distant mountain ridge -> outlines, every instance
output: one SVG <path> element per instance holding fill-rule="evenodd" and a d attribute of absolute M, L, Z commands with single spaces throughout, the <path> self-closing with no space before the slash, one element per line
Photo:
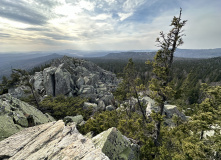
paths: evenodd
<path fill-rule="evenodd" d="M 156 53 L 154 52 L 123 52 L 119 53 L 109 53 L 108 55 L 101 57 L 98 58 L 107 59 L 128 59 L 132 58 L 134 60 L 150 59 L 153 59 Z"/>
<path fill-rule="evenodd" d="M 217 48 L 215 49 L 177 49 L 175 53 L 175 57 L 190 58 L 207 58 L 220 57 L 221 55 L 221 48 Z"/>
<path fill-rule="evenodd" d="M 11 68 L 30 69 L 36 66 L 43 64 L 48 61 L 56 58 L 60 58 L 62 55 L 66 55 L 72 57 L 77 57 L 84 58 L 90 60 L 91 58 L 99 60 L 99 59 L 112 60 L 127 60 L 131 58 L 134 60 L 145 60 L 149 59 L 149 60 L 153 59 L 156 53 L 156 51 L 147 50 L 143 50 L 125 51 L 124 52 L 120 51 L 90 51 L 70 50 L 61 50 L 63 51 L 51 52 L 35 52 L 23 53 L 21 54 L 17 53 L 0 54 L 0 80 L 3 75 L 9 76 L 11 72 Z M 174 55 L 176 60 L 180 59 L 184 60 L 187 58 L 199 58 L 197 59 L 208 58 L 221 57 L 221 48 L 216 48 L 218 49 L 177 49 Z"/>
<path fill-rule="evenodd" d="M 18 54 L 17 60 L 14 60 L 14 62 L 12 57 L 12 61 L 8 61 L 4 63 L 4 64 L 0 66 L 0 80 L 2 76 L 9 76 L 11 73 L 11 69 L 19 69 L 28 70 L 46 63 L 53 59 L 60 58 L 62 57 L 62 55 L 56 54 L 50 54 L 52 55 L 48 55 L 39 57 L 35 57 L 37 55 L 28 56 L 29 59 L 26 58 L 28 57 L 24 57 L 23 60 Z M 34 57 L 34 58 L 30 58 L 30 57 Z M 7 59 L 9 59 L 8 57 Z M 15 57 L 14 59 L 16 59 Z"/>
<path fill-rule="evenodd" d="M 177 49 L 174 55 L 175 58 L 176 56 L 176 59 L 185 58 L 199 58 L 197 59 L 208 58 L 221 57 L 221 48 L 216 48 L 218 49 Z M 131 58 L 135 60 L 145 60 L 149 59 L 149 60 L 153 59 L 156 53 L 156 51 L 154 52 L 138 52 L 128 51 L 128 52 L 110 53 L 106 55 L 101 57 L 97 57 L 97 58 L 104 59 L 127 59 Z"/>

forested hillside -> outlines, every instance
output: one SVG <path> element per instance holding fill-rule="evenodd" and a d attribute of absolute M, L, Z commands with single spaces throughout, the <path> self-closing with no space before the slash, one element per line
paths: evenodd
<path fill-rule="evenodd" d="M 189 99 L 187 103 L 192 104 L 198 102 L 199 98 L 199 94 L 200 84 L 203 83 L 207 83 L 207 84 L 212 86 L 221 84 L 221 57 L 215 57 L 217 58 L 201 59 L 179 58 L 175 58 L 175 60 L 172 67 L 172 77 L 173 81 L 175 84 L 175 89 L 177 90 L 177 94 L 179 94 L 180 90 L 185 87 L 186 93 L 188 89 L 188 92 L 186 96 L 190 98 Z M 99 58 L 90 58 L 89 60 L 95 63 L 106 70 L 108 70 L 115 73 L 116 74 L 120 77 L 123 72 L 122 68 L 123 68 L 127 65 L 128 61 L 128 60 L 105 59 Z M 147 60 L 141 60 L 133 59 L 135 68 L 139 77 L 142 81 L 144 85 L 148 85 L 148 83 L 151 78 L 152 69 L 151 65 L 146 64 L 145 61 Z"/>

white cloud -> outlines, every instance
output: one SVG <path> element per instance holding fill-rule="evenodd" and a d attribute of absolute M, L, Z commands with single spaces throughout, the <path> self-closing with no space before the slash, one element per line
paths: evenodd
<path fill-rule="evenodd" d="M 121 22 L 122 21 L 131 16 L 133 13 L 132 12 L 130 13 L 120 13 L 118 14 L 120 17 Z"/>
<path fill-rule="evenodd" d="M 144 0 L 125 0 L 127 1 L 123 4 L 123 8 L 125 12 L 133 12 L 135 8 L 136 8 L 141 5 L 146 1 Z"/>

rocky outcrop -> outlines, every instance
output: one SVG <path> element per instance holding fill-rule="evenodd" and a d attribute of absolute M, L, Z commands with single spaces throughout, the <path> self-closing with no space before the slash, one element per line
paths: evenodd
<path fill-rule="evenodd" d="M 187 120 L 187 116 L 186 118 L 185 114 L 178 110 L 178 107 L 174 105 L 172 105 L 166 104 L 168 105 L 164 105 L 164 109 L 163 114 L 165 116 L 164 118 L 165 122 L 164 120 L 165 125 L 171 126 L 171 127 L 175 126 L 175 125 L 172 119 L 174 115 L 175 116 L 176 116 L 180 118 L 181 120 L 185 121 Z M 155 101 L 149 98 L 149 101 L 147 101 L 146 114 L 149 118 L 152 111 L 157 112 L 159 111 L 159 107 L 156 105 Z M 148 100 L 147 98 L 146 100 Z"/>
<path fill-rule="evenodd" d="M 0 140 L 4 139 L 21 130 L 24 128 L 33 126 L 53 121 L 55 119 L 48 114 L 44 114 L 40 111 L 34 107 L 28 104 L 13 97 L 9 94 L 5 94 L 1 96 L 0 97 Z"/>
<path fill-rule="evenodd" d="M 185 114 L 178 110 L 178 107 L 174 105 L 172 105 L 166 104 L 168 105 L 164 105 L 164 109 L 163 114 L 165 116 L 164 118 L 165 122 L 164 120 L 165 125 L 171 126 L 171 127 L 175 125 L 173 122 L 172 117 L 175 116 L 179 117 L 180 119 L 184 121 L 188 120 L 188 119 L 185 115 Z M 157 112 L 159 111 L 159 107 L 156 104 L 154 100 L 147 96 L 144 96 L 144 95 L 140 97 L 139 100 L 143 105 L 146 109 L 146 116 L 149 117 L 152 112 L 152 111 Z M 119 109 L 130 109 L 131 111 L 135 111 L 135 109 L 136 105 L 138 102 L 137 98 L 131 97 L 130 100 L 125 101 L 121 104 Z M 135 112 L 140 112 L 139 109 Z"/>
<path fill-rule="evenodd" d="M 187 120 L 186 116 L 181 112 L 178 110 L 177 106 L 173 105 L 164 105 L 164 109 L 163 114 L 166 116 L 164 117 L 170 119 L 175 115 L 179 117 L 183 120 Z M 146 111 L 147 116 L 149 116 L 150 115 L 152 111 L 158 112 L 159 111 L 159 107 L 157 106 L 153 100 L 151 101 L 149 101 L 147 106 Z"/>
<path fill-rule="evenodd" d="M 61 94 L 69 96 L 80 96 L 84 97 L 89 98 L 91 103 L 99 104 L 99 109 L 105 110 L 106 106 L 113 104 L 114 98 L 111 92 L 116 88 L 119 82 L 115 74 L 104 70 L 99 67 L 91 62 L 83 60 L 68 57 L 64 56 L 64 57 L 60 59 L 54 60 L 50 68 L 45 68 L 43 72 L 36 72 L 32 79 L 33 85 L 36 92 L 42 97 L 45 95 L 49 95 L 56 96 Z M 102 102 L 99 101 L 104 101 Z"/>
<path fill-rule="evenodd" d="M 28 128 L 0 142 L 0 159 L 4 159 L 19 160 L 23 159 L 30 160 L 48 159 L 49 160 L 59 160 L 63 159 L 68 160 L 78 159 L 87 160 L 109 160 L 109 158 L 99 149 L 95 147 L 91 139 L 89 139 L 80 134 L 76 128 L 76 124 L 65 126 L 64 122 L 60 120 L 61 121 L 53 122 L 33 127 Z"/>
<path fill-rule="evenodd" d="M 97 148 L 101 149 L 103 153 L 105 153 L 109 158 L 114 160 L 117 159 L 136 160 L 140 159 L 139 158 L 139 146 L 131 141 L 131 140 L 121 134 L 115 127 L 108 129 L 108 130 L 101 133 L 93 138 L 92 139 L 96 147 Z"/>

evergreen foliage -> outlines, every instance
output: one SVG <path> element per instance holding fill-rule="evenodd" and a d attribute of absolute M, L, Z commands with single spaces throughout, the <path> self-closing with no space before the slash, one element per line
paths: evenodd
<path fill-rule="evenodd" d="M 147 121 L 146 120 L 146 116 L 145 109 L 142 103 L 139 98 L 140 98 L 139 92 L 145 90 L 145 86 L 143 85 L 142 84 L 139 78 L 137 78 L 137 73 L 135 70 L 134 64 L 132 60 L 133 59 L 129 59 L 128 63 L 124 69 L 124 73 L 123 71 L 122 76 L 123 79 L 121 83 L 119 85 L 117 89 L 114 94 L 115 98 L 121 102 L 121 103 L 126 100 L 130 99 L 133 97 L 137 99 L 138 103 L 139 110 L 141 111 L 143 118 L 143 120 Z M 129 105 L 129 111 L 127 111 L 127 114 L 130 116 L 132 109 Z"/>
<path fill-rule="evenodd" d="M 159 107 L 159 112 L 154 116 L 156 123 L 156 136 L 155 143 L 156 147 L 161 145 L 160 134 L 162 118 L 160 117 L 163 115 L 164 105 L 166 101 L 168 101 L 169 97 L 173 96 L 174 92 L 172 88 L 169 83 L 170 83 L 172 79 L 170 78 L 172 63 L 173 63 L 174 53 L 177 47 L 183 44 L 182 35 L 183 37 L 182 30 L 183 26 L 185 25 L 187 21 L 186 20 L 182 21 L 181 19 L 182 9 L 180 9 L 180 12 L 179 17 L 174 17 L 171 23 L 172 28 L 168 34 L 164 34 L 163 32 L 160 32 L 160 37 L 158 37 L 156 41 L 161 49 L 157 52 L 154 58 L 154 62 L 149 62 L 153 67 L 153 69 L 154 77 L 151 79 L 149 87 L 152 92 L 152 93 L 151 97 L 158 103 Z"/>
<path fill-rule="evenodd" d="M 64 95 L 60 95 L 54 98 L 51 96 L 46 97 L 39 105 L 39 109 L 43 112 L 45 113 L 47 112 L 51 114 L 54 118 L 58 119 L 62 119 L 66 116 L 70 116 L 81 115 L 87 120 L 92 113 L 92 110 L 85 110 L 83 109 L 83 105 L 86 100 L 85 98 L 77 97 L 65 97 Z"/>
<path fill-rule="evenodd" d="M 128 116 L 125 110 L 117 110 L 119 111 L 113 110 L 115 111 L 107 111 L 100 113 L 95 114 L 94 116 L 87 121 L 85 125 L 81 126 L 78 126 L 79 131 L 84 134 L 85 134 L 92 131 L 94 136 L 110 128 L 111 127 L 115 127 L 119 129 L 123 135 L 124 135 L 135 140 L 140 146 L 141 144 L 141 155 L 142 159 L 152 159 L 152 155 L 154 154 L 155 150 L 154 144 L 152 139 L 151 136 L 154 130 L 154 124 L 152 123 L 143 123 L 143 119 L 142 118 L 139 114 L 135 112 L 131 113 L 131 116 Z"/>

